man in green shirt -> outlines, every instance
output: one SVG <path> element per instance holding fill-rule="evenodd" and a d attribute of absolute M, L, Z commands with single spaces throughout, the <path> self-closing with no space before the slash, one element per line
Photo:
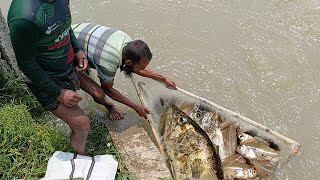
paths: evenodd
<path fill-rule="evenodd" d="M 50 111 L 69 125 L 72 130 L 71 143 L 75 151 L 80 154 L 85 154 L 85 148 L 90 127 L 90 122 L 88 117 L 81 108 L 77 105 L 82 98 L 76 91 L 79 87 L 79 81 L 77 77 L 77 71 L 82 71 L 86 69 L 88 65 L 88 61 L 73 32 L 71 28 L 71 16 L 69 8 L 69 0 L 13 0 L 10 7 L 7 19 L 10 31 L 12 44 L 14 49 L 19 67 L 28 80 L 27 85 L 36 97 L 45 110 Z"/>

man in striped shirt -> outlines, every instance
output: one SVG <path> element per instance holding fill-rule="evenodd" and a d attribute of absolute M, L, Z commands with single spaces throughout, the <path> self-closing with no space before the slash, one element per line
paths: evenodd
<path fill-rule="evenodd" d="M 152 53 L 146 43 L 140 40 L 132 40 L 127 34 L 119 30 L 95 24 L 86 23 L 71 25 L 74 33 L 84 51 L 87 55 L 90 67 L 96 69 L 102 86 L 100 86 L 87 76 L 84 74 L 78 74 L 81 84 L 81 88 L 87 91 L 94 98 L 95 102 L 103 105 L 110 110 L 110 105 L 112 108 L 110 114 L 111 119 L 122 119 L 123 117 L 115 108 L 112 104 L 108 103 L 105 98 L 105 94 L 115 100 L 132 108 L 141 116 L 146 118 L 149 111 L 142 106 L 132 102 L 115 89 L 113 88 L 114 78 L 119 67 L 121 71 L 124 71 L 128 76 L 133 72 L 142 76 L 150 78 L 165 83 L 169 88 L 176 89 L 176 86 L 174 82 L 168 78 L 161 75 L 153 71 L 146 69 L 152 57 Z"/>

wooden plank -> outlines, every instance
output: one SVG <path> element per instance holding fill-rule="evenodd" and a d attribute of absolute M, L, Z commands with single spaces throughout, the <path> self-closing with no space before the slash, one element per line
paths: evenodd
<path fill-rule="evenodd" d="M 149 113 L 147 116 L 147 121 L 150 126 L 151 129 L 154 137 L 156 141 L 158 147 L 161 154 L 164 155 L 164 152 L 160 137 L 159 136 L 156 130 L 155 131 L 155 126 L 151 116 Z M 131 77 L 131 79 L 136 91 L 142 105 L 142 106 L 147 108 L 147 104 L 146 104 L 144 99 L 140 92 L 134 76 L 136 75 L 132 74 Z"/>

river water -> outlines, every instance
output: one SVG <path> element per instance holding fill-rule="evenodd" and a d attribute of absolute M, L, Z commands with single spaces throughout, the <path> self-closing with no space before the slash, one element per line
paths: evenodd
<path fill-rule="evenodd" d="M 305 179 L 320 179 L 320 110 L 320 72 L 320 0 L 225 0 L 221 1 L 213 0 L 120 0 L 116 1 L 92 0 L 71 0 L 71 7 L 74 23 L 85 22 L 92 22 L 121 29 L 135 39 L 142 39 L 148 43 L 154 55 L 150 68 L 170 77 L 176 82 L 178 86 L 256 121 L 277 131 L 299 142 L 303 145 L 301 153 L 286 165 L 277 175 L 277 179 L 281 180 L 286 179 L 298 180 Z M 115 87 L 131 99 L 138 103 L 134 89 L 129 80 L 119 73 L 116 78 Z M 0 6 L 5 14 L 11 1 L 1 0 Z"/>

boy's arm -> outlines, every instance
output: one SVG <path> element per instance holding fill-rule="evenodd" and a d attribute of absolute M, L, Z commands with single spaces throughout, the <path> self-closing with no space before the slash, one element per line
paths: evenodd
<path fill-rule="evenodd" d="M 43 92 L 47 93 L 57 98 L 60 94 L 61 88 L 58 86 L 51 80 L 46 76 L 44 72 L 40 67 L 36 60 L 37 48 L 37 43 L 40 38 L 40 30 L 38 26 L 31 21 L 23 18 L 16 18 L 18 19 L 11 20 L 8 25 L 9 25 L 10 33 L 13 49 L 14 49 L 18 65 L 21 71 L 27 76 L 29 80 L 31 80 L 33 85 L 38 88 Z"/>
<path fill-rule="evenodd" d="M 75 36 L 73 31 L 71 27 L 69 31 L 71 44 L 72 45 L 75 56 L 78 62 L 78 65 L 76 67 L 77 71 L 82 71 L 86 70 L 88 66 L 88 62 L 86 54 L 83 52 L 83 48 L 80 45 L 78 40 Z"/>
<path fill-rule="evenodd" d="M 160 82 L 166 84 L 166 86 L 172 89 L 176 89 L 176 84 L 171 79 L 167 78 L 162 75 L 157 73 L 158 72 L 151 71 L 153 70 L 143 69 L 145 70 L 141 70 L 133 71 L 137 74 L 144 77 L 150 78 L 152 79 Z"/>
<path fill-rule="evenodd" d="M 151 113 L 148 110 L 142 106 L 136 104 L 131 101 L 121 94 L 120 92 L 113 88 L 113 81 L 111 82 L 105 82 L 101 81 L 101 86 L 104 90 L 106 95 L 115 100 L 130 107 L 135 110 L 138 114 L 146 119 L 147 119 L 147 114 Z"/>
<path fill-rule="evenodd" d="M 83 51 L 83 47 L 81 47 L 79 43 L 77 38 L 75 36 L 73 31 L 71 27 L 70 26 L 69 35 L 70 33 L 70 38 L 74 53 L 77 53 L 79 51 Z"/>

